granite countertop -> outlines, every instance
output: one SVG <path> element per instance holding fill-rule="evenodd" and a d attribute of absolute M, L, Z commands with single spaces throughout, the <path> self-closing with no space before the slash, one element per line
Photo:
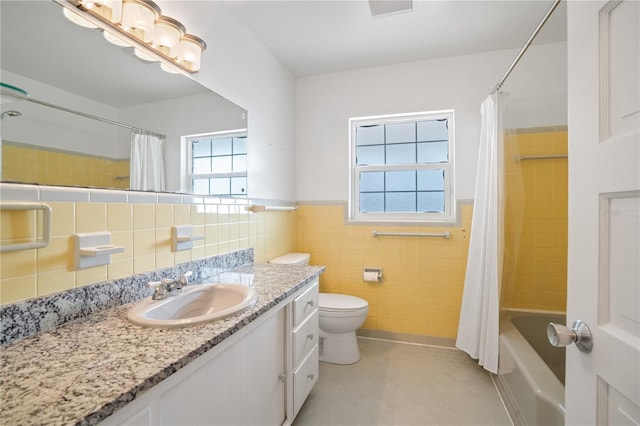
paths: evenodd
<path fill-rule="evenodd" d="M 252 283 L 258 294 L 258 300 L 254 306 L 229 318 L 194 327 L 174 329 L 157 329 L 140 327 L 129 322 L 126 316 L 132 304 L 116 307 L 65 324 L 53 330 L 17 341 L 0 349 L 0 424 L 97 424 L 134 399 L 141 392 L 154 386 L 265 313 L 323 272 L 324 267 L 259 264 L 251 264 L 218 275 L 217 279 L 207 281 Z"/>

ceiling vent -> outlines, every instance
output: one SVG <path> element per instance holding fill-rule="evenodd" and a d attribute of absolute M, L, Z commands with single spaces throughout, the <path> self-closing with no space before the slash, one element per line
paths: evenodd
<path fill-rule="evenodd" d="M 412 0 L 369 0 L 369 4 L 371 13 L 373 17 L 395 14 L 404 12 L 408 12 L 412 11 Z"/>

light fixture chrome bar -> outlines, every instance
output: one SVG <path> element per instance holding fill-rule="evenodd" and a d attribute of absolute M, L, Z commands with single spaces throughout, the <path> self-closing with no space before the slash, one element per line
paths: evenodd
<path fill-rule="evenodd" d="M 501 79 L 497 84 L 491 93 L 493 94 L 500 90 L 502 86 L 510 74 L 533 41 L 552 14 L 559 4 L 561 0 L 555 0 L 543 18 L 519 52 L 516 57 L 511 64 L 504 75 Z"/>
<path fill-rule="evenodd" d="M 120 127 L 143 132 L 164 139 L 166 138 L 166 135 L 143 129 L 108 119 L 89 114 L 64 107 L 29 97 L 24 99 L 24 100 L 45 106 L 91 119 Z"/>
<path fill-rule="evenodd" d="M 176 58 L 173 58 L 161 50 L 156 48 L 126 31 L 119 25 L 113 23 L 98 13 L 86 8 L 82 0 L 53 0 L 66 9 L 80 16 L 101 30 L 115 37 L 125 41 L 125 43 L 138 50 L 144 52 L 144 55 L 159 61 L 176 73 L 182 71 L 192 74 L 199 72 L 199 68 L 192 69 L 190 65 L 183 63 Z M 188 40 L 195 45 L 199 46 L 201 54 L 207 47 L 206 43 L 198 37 L 190 34 L 185 34 L 180 40 Z M 160 13 L 159 7 L 149 0 L 145 3 L 153 3 Z M 164 15 L 164 19 L 169 18 Z"/>
<path fill-rule="evenodd" d="M 545 155 L 523 156 L 518 156 L 516 157 L 516 161 L 530 160 L 547 159 L 557 159 L 568 158 L 568 155 L 564 154 L 561 154 L 557 155 Z"/>
<path fill-rule="evenodd" d="M 451 235 L 450 232 L 446 231 L 442 233 L 405 233 L 383 232 L 379 232 L 373 229 L 372 234 L 373 237 L 384 236 L 397 236 L 420 237 L 439 237 L 449 239 Z"/>

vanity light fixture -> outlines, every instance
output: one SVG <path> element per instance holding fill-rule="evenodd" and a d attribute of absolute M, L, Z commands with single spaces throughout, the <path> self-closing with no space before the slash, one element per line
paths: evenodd
<path fill-rule="evenodd" d="M 126 47 L 133 47 L 135 55 L 147 61 L 160 61 L 162 69 L 168 72 L 176 73 L 180 70 L 190 73 L 196 73 L 200 70 L 202 52 L 206 49 L 206 43 L 198 37 L 186 33 L 186 29 L 182 23 L 170 17 L 161 15 L 161 10 L 157 4 L 149 0 L 55 0 L 64 6 L 64 15 L 73 22 L 84 27 L 101 29 L 106 40 L 115 45 Z"/>

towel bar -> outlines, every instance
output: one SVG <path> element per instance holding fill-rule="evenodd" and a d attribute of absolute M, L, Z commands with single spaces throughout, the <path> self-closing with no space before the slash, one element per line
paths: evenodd
<path fill-rule="evenodd" d="M 403 233 L 383 232 L 379 232 L 373 229 L 372 234 L 373 237 L 382 236 L 399 236 L 422 237 L 439 237 L 449 239 L 451 235 L 448 231 L 441 233 Z"/>

